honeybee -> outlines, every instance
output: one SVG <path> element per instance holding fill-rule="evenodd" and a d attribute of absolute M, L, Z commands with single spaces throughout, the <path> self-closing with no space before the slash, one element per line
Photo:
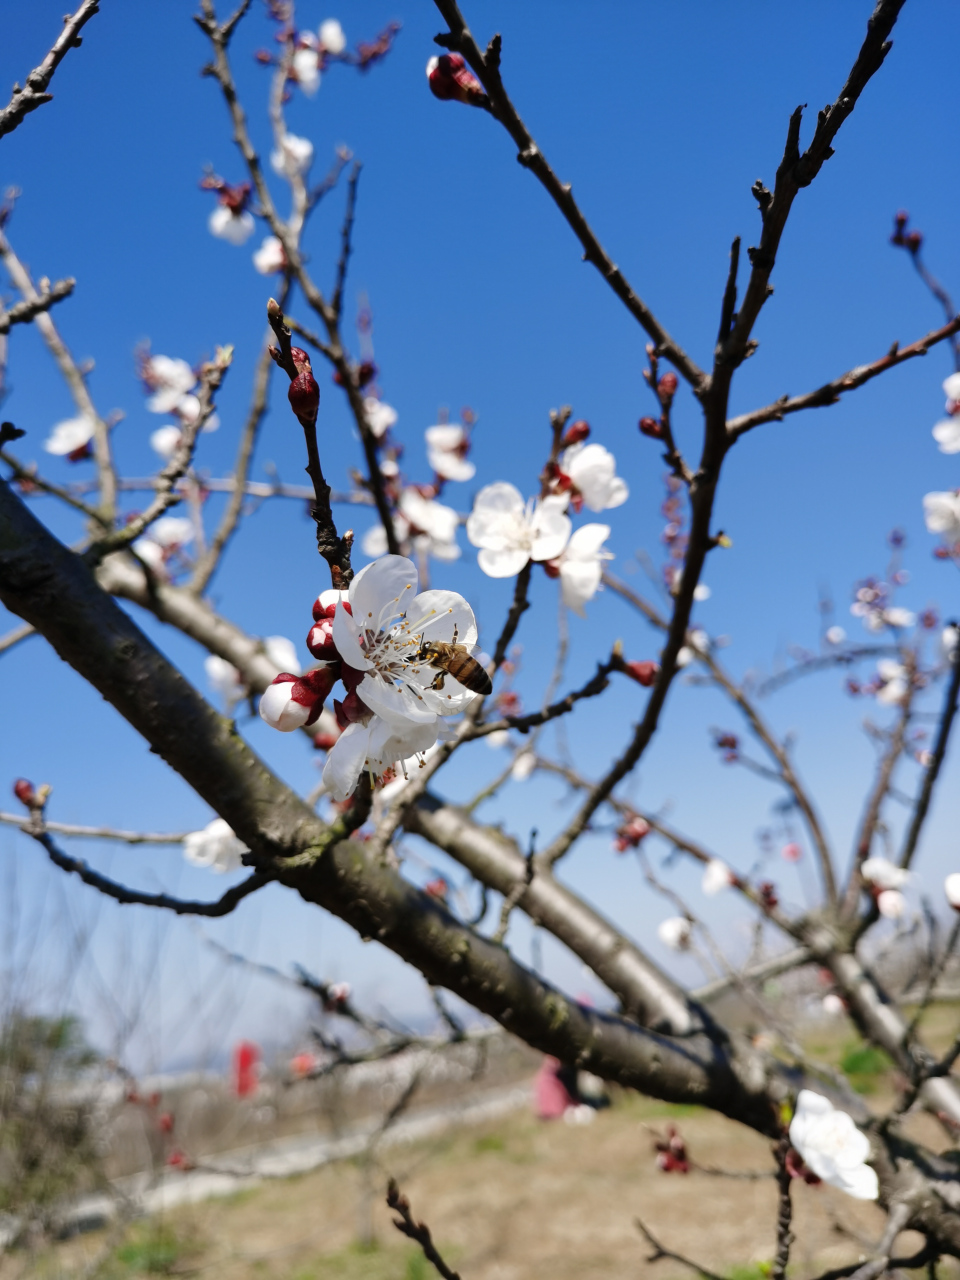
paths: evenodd
<path fill-rule="evenodd" d="M 452 642 L 429 641 L 420 645 L 418 659 L 431 667 L 438 669 L 439 673 L 430 687 L 437 690 L 443 690 L 445 677 L 448 673 L 465 688 L 484 697 L 492 692 L 492 682 L 486 670 L 468 651 L 466 646 L 457 643 L 458 632 L 455 625 Z"/>

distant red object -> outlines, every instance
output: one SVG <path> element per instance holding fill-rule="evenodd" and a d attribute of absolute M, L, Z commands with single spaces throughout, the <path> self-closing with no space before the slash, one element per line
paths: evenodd
<path fill-rule="evenodd" d="M 238 1098 L 248 1097 L 256 1093 L 258 1086 L 258 1068 L 261 1057 L 259 1047 L 252 1042 L 242 1041 L 234 1048 L 233 1059 L 233 1088 Z"/>
<path fill-rule="evenodd" d="M 576 1105 L 577 1101 L 559 1075 L 562 1070 L 562 1063 L 554 1057 L 545 1056 L 534 1082 L 534 1107 L 536 1116 L 541 1119 L 557 1119 L 562 1117 L 568 1108 Z"/>

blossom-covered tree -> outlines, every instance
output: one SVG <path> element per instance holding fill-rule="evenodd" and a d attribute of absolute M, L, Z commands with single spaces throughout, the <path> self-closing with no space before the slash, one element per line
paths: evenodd
<path fill-rule="evenodd" d="M 476 421 L 472 412 L 425 427 L 426 481 L 410 477 L 398 412 L 383 397 L 363 315 L 354 354 L 343 321 L 360 169 L 349 167 L 333 289 L 320 289 L 303 244 L 311 214 L 351 163 L 343 150 L 323 182 L 312 180 L 315 143 L 286 129 L 285 106 L 291 94 L 315 95 L 333 63 L 365 71 L 389 54 L 395 27 L 351 48 L 337 19 L 302 29 L 288 0 L 268 3 L 274 46 L 258 58 L 269 71 L 273 147 L 266 166 L 254 146 L 234 80 L 229 43 L 249 4 L 226 17 L 201 0 L 199 24 L 244 170 L 233 184 L 209 170 L 200 184 L 215 199 L 208 230 L 245 254 L 259 229 L 252 269 L 274 279 L 264 306 L 269 326 L 232 475 L 217 482 L 198 469 L 202 435 L 218 427 L 217 394 L 236 361 L 229 344 L 195 365 L 180 356 L 139 353 L 147 410 L 167 420 L 150 435 L 161 461 L 141 510 L 128 509 L 110 431 L 51 316 L 73 283 L 35 281 L 11 243 L 11 203 L 0 218 L 0 256 L 20 299 L 0 313 L 0 331 L 35 324 L 72 392 L 77 416 L 57 424 L 41 446 L 64 467 L 92 460 L 95 483 L 53 482 L 15 452 L 26 426 L 3 423 L 0 444 L 9 475 L 0 485 L 0 601 L 23 622 L 0 646 L 7 650 L 33 630 L 119 712 L 218 815 L 183 843 L 188 860 L 222 874 L 245 865 L 247 877 L 207 903 L 129 889 L 62 851 L 46 788 L 18 779 L 19 821 L 59 868 L 113 899 L 192 915 L 221 916 L 270 883 L 334 914 L 547 1055 L 659 1098 L 708 1106 L 772 1139 L 780 1198 L 773 1275 L 783 1276 L 789 1259 L 792 1180 L 825 1181 L 887 1210 L 887 1228 L 864 1277 L 904 1263 L 894 1248 L 900 1230 L 920 1231 L 925 1244 L 909 1265 L 960 1254 L 960 1192 L 954 1160 L 920 1145 L 908 1130 L 911 1110 L 929 1109 L 952 1142 L 960 1128 L 960 1093 L 950 1074 L 960 1043 L 938 1059 L 865 960 L 864 941 L 879 924 L 904 916 L 929 807 L 949 744 L 960 688 L 957 628 L 896 603 L 904 579 L 895 536 L 891 571 L 856 585 L 851 611 L 867 632 L 862 644 L 830 625 L 820 653 L 803 656 L 777 680 L 868 661 L 875 673 L 847 686 L 890 718 L 876 733 L 882 753 L 845 878 L 816 803 L 750 687 L 720 663 L 721 642 L 693 621 L 694 603 L 708 598 L 703 568 L 732 541 L 716 523 L 715 502 L 730 449 L 755 429 L 838 399 L 943 343 L 960 363 L 960 318 L 936 281 L 947 322 L 814 390 L 732 415 L 731 387 L 750 355 L 793 204 L 817 178 L 871 79 L 881 71 L 903 0 L 878 0 L 844 82 L 801 149 L 802 107 L 793 112 L 772 189 L 756 181 L 760 235 L 742 267 L 739 237 L 732 243 L 714 353 L 703 365 L 672 336 L 616 265 L 522 120 L 501 74 L 502 36 L 478 44 L 455 0 L 434 0 L 444 23 L 423 87 L 451 111 L 475 106 L 511 137 L 520 163 L 548 194 L 594 268 L 647 338 L 645 375 L 654 410 L 639 417 L 637 447 L 661 450 L 667 473 L 662 579 L 642 595 L 609 572 L 611 526 L 589 518 L 631 501 L 612 452 L 568 406 L 551 412 L 540 475 L 497 479 L 469 498 Z M 654 873 L 644 848 L 658 839 L 702 866 L 705 896 L 736 895 L 784 945 L 773 956 L 717 981 L 744 990 L 760 1008 L 765 977 L 811 966 L 828 976 L 830 1007 L 889 1057 L 903 1082 L 895 1109 L 879 1118 L 845 1084 L 800 1054 L 719 1022 L 706 1005 L 558 876 L 557 867 L 600 819 L 613 818 L 617 851 L 634 851 L 653 888 L 674 902 L 657 935 L 668 950 L 690 952 L 712 943 L 696 913 Z M 656 739 L 671 688 L 683 670 L 724 694 L 765 756 L 755 761 L 735 732 L 715 731 L 721 761 L 755 770 L 787 793 L 791 817 L 782 859 L 816 865 L 819 897 L 803 911 L 782 906 L 776 882 L 736 868 L 629 798 L 624 787 Z M 253 636 L 219 612 L 208 588 L 245 515 L 245 499 L 306 498 L 328 586 L 303 585 L 304 628 L 313 664 L 302 671 L 289 640 Z M 551 686 L 538 711 L 524 712 L 510 680 L 539 565 L 565 608 L 583 615 L 603 587 L 651 629 L 603 646 L 595 669 L 567 691 Z M 578 802 L 541 847 L 528 851 L 445 794 L 442 770 L 453 757 L 485 749 L 481 739 L 512 748 L 503 781 L 551 773 Z M 229 713 L 253 698 L 266 724 L 326 753 L 320 792 L 304 799 L 255 755 L 237 727 L 188 682 L 118 599 L 175 628 L 204 648 L 210 685 Z M 521 963 L 506 944 L 515 908 L 563 943 L 605 986 L 617 1011 L 588 1008 Z M 290 413 L 302 428 L 308 488 L 253 482 L 250 472 L 272 377 L 285 378 Z M 417 888 L 395 849 L 404 832 L 420 836 L 503 900 L 497 928 L 460 918 L 442 880 Z M 316 360 L 326 362 L 353 418 L 360 467 L 347 494 L 335 494 L 326 475 Z M 505 619 L 478 618 L 463 592 L 430 587 L 431 562 L 458 564 L 460 524 L 483 574 L 514 584 Z M 610 758 L 595 763 L 547 755 L 539 732 L 594 698 L 606 705 Z M 50 77 L 99 6 L 84 0 L 46 59 L 0 113 L 0 139 L 46 101 Z M 923 496 L 925 519 L 943 561 L 960 560 L 960 498 L 951 490 Z M 912 756 L 919 775 L 900 849 L 878 852 L 897 765 Z M 30 509 L 34 493 L 51 494 L 83 519 L 82 546 L 66 546 Z M 671 421 L 676 398 L 688 391 L 703 417 L 699 457 L 681 451 Z M 960 451 L 960 371 L 945 380 L 946 416 L 932 431 L 942 454 Z M 910 736 L 923 698 L 942 686 L 942 707 L 927 746 Z M 376 514 L 360 547 L 333 510 L 341 501 Z M 898 214 L 893 237 L 928 279 L 918 233 Z M 690 1167 L 681 1138 L 666 1143 L 664 1171 Z M 218 484 L 227 498 L 214 525 L 205 503 Z M 643 696 L 640 717 L 631 725 L 622 690 Z M 951 874 L 945 899 L 956 910 L 960 892 Z M 291 317 L 295 302 L 311 314 L 310 326 Z M 268 167 L 289 201 L 283 214 Z"/>

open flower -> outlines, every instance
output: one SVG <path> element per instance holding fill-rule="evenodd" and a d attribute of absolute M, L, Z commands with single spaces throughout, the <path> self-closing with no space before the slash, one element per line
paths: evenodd
<path fill-rule="evenodd" d="M 345 730 L 330 751 L 322 774 L 325 787 L 336 800 L 351 794 L 364 769 L 379 775 L 397 762 L 425 753 L 440 738 L 442 718 L 460 713 L 476 695 L 459 684 L 452 676 L 427 665 L 418 657 L 424 641 L 455 642 L 472 650 L 478 636 L 473 610 L 458 593 L 440 590 L 417 591 L 418 577 L 414 563 L 405 557 L 387 555 L 362 569 L 350 586 L 351 612 L 339 604 L 333 618 L 332 637 L 343 664 L 343 678 L 349 697 L 336 707 Z"/>
<path fill-rule="evenodd" d="M 468 539 L 479 549 L 478 564 L 487 575 L 493 577 L 509 577 L 518 574 L 529 560 L 540 561 L 554 560 L 560 556 L 570 537 L 571 522 L 562 509 L 566 499 L 549 498 L 525 503 L 521 494 L 513 485 L 506 482 L 497 482 L 480 489 L 466 525 Z"/>
<path fill-rule="evenodd" d="M 246 688 L 240 671 L 225 659 L 216 654 L 211 654 L 204 660 L 204 669 L 210 686 L 224 701 L 229 709 L 232 705 L 245 695 Z"/>
<path fill-rule="evenodd" d="M 662 921 L 657 928 L 657 934 L 660 941 L 670 949 L 677 951 L 686 950 L 690 943 L 692 931 L 692 922 L 685 917 L 671 917 Z"/>
<path fill-rule="evenodd" d="M 453 424 L 437 424 L 426 429 L 425 436 L 429 464 L 436 474 L 446 480 L 459 481 L 468 481 L 474 477 L 476 469 L 474 464 L 465 457 L 469 446 L 469 437 L 464 427 Z"/>
<path fill-rule="evenodd" d="M 960 911 L 960 873 L 952 873 L 945 878 L 944 885 L 944 890 L 949 904 L 955 911 Z"/>
<path fill-rule="evenodd" d="M 881 857 L 869 857 L 861 864 L 861 876 L 866 883 L 880 890 L 899 890 L 908 882 L 909 872 L 897 866 L 888 859 Z"/>
<path fill-rule="evenodd" d="M 270 162 L 274 172 L 281 176 L 292 177 L 303 174 L 309 169 L 313 159 L 314 149 L 311 140 L 286 132 L 282 137 L 278 147 L 271 153 Z"/>
<path fill-rule="evenodd" d="M 902 704 L 909 691 L 909 673 L 906 667 L 892 659 L 880 659 L 877 665 L 878 677 L 883 682 L 876 694 L 877 701 L 885 705 L 898 705 Z"/>
<path fill-rule="evenodd" d="M 810 1090 L 801 1090 L 797 1099 L 796 1110 L 789 1130 L 790 1140 L 809 1168 L 822 1180 L 858 1199 L 877 1200 L 879 1191 L 877 1175 L 865 1162 L 870 1153 L 870 1141 L 856 1126 L 848 1114 L 833 1107 L 828 1099 Z"/>
<path fill-rule="evenodd" d="M 144 358 L 140 371 L 142 379 L 152 394 L 146 405 L 148 411 L 161 414 L 178 413 L 182 410 L 184 398 L 190 394 L 198 381 L 192 368 L 185 360 L 161 355 Z"/>
<path fill-rule="evenodd" d="M 165 459 L 172 457 L 179 445 L 182 435 L 181 428 L 171 423 L 155 430 L 150 436 L 150 445 L 158 455 Z"/>
<path fill-rule="evenodd" d="M 900 919 L 904 914 L 907 908 L 906 898 L 899 889 L 883 889 L 876 896 L 877 908 L 881 915 L 889 919 Z"/>
<path fill-rule="evenodd" d="M 370 430 L 377 439 L 382 438 L 391 427 L 397 422 L 398 416 L 397 412 L 393 407 L 374 396 L 366 396 L 363 403 L 365 417 Z"/>
<path fill-rule="evenodd" d="M 320 43 L 324 50 L 331 55 L 338 56 L 344 51 L 347 42 L 346 37 L 340 22 L 336 19 L 331 18 L 323 21 L 319 28 L 319 37 Z"/>
<path fill-rule="evenodd" d="M 395 534 L 399 543 L 410 542 L 414 551 L 422 555 L 429 555 L 444 561 L 451 561 L 460 558 L 461 550 L 456 541 L 459 518 L 455 510 L 432 499 L 424 498 L 418 489 L 411 487 L 401 493 L 399 509 L 393 520 Z M 364 535 L 360 547 L 369 558 L 376 558 L 385 554 L 388 548 L 385 530 L 382 525 L 375 525 Z"/>
<path fill-rule="evenodd" d="M 604 561 L 614 559 L 613 554 L 602 547 L 610 532 L 610 526 L 594 523 L 583 526 L 574 532 L 558 560 L 553 562 L 560 577 L 563 602 L 581 617 L 585 617 L 584 604 L 594 596 L 600 586 Z"/>
<path fill-rule="evenodd" d="M 954 416 L 936 423 L 932 430 L 932 434 L 939 447 L 940 452 L 946 454 L 954 454 L 960 452 L 960 417 Z"/>
<path fill-rule="evenodd" d="M 270 275 L 283 270 L 287 264 L 286 256 L 281 242 L 278 237 L 271 235 L 264 238 L 260 248 L 251 256 L 256 271 L 263 275 Z"/>
<path fill-rule="evenodd" d="M 733 885 L 735 878 L 729 867 L 721 859 L 711 858 L 705 866 L 701 884 L 702 891 L 709 896 L 714 896 Z"/>
<path fill-rule="evenodd" d="M 596 443 L 586 444 L 580 443 L 567 448 L 560 456 L 557 464 L 562 475 L 568 478 L 575 492 L 581 496 L 584 504 L 591 510 L 596 512 L 617 507 L 623 504 L 629 496 L 629 490 L 625 481 L 616 475 L 616 464 L 614 456 L 603 446 Z"/>
<path fill-rule="evenodd" d="M 55 425 L 50 435 L 45 441 L 43 447 L 48 453 L 58 456 L 66 456 L 72 461 L 79 461 L 83 457 L 89 456 L 88 446 L 94 435 L 94 424 L 92 419 L 85 415 L 62 421 Z"/>
<path fill-rule="evenodd" d="M 215 237 L 220 238 L 235 246 L 242 246 L 255 231 L 254 217 L 245 209 L 236 211 L 224 204 L 219 204 L 213 211 L 208 220 L 208 228 Z"/>
<path fill-rule="evenodd" d="M 217 873 L 222 874 L 239 869 L 242 864 L 242 855 L 247 852 L 247 848 L 224 819 L 218 817 L 202 830 L 188 834 L 183 841 L 184 858 L 197 866 L 208 868 Z"/>
<path fill-rule="evenodd" d="M 960 539 L 960 493 L 953 491 L 927 493 L 923 498 L 924 518 L 928 532 L 942 535 L 947 539 L 953 541 Z"/>

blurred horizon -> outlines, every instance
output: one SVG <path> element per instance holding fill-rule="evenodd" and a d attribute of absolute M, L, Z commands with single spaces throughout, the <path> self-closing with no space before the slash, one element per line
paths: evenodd
<path fill-rule="evenodd" d="M 400 20 L 395 48 L 367 73 L 333 65 L 312 100 L 294 90 L 287 125 L 314 142 L 317 177 L 345 144 L 363 165 L 345 312 L 347 339 L 359 350 L 351 318 L 368 303 L 383 399 L 395 406 L 410 479 L 429 478 L 422 434 L 442 409 L 475 411 L 475 481 L 447 487 L 442 500 L 466 513 L 481 485 L 504 479 L 533 494 L 549 441 L 549 410 L 567 402 L 617 458 L 631 501 L 596 518 L 611 525 L 612 572 L 646 586 L 639 551 L 659 562 L 664 469 L 656 444 L 636 432 L 654 402 L 642 379 L 646 337 L 581 255 L 574 236 L 487 113 L 432 98 L 423 73 L 442 22 L 431 4 L 384 0 L 327 8 L 299 3 L 301 27 L 336 15 L 353 44 Z M 754 244 L 760 223 L 749 186 L 759 176 L 771 187 L 792 109 L 808 102 L 801 140 L 810 139 L 818 105 L 835 99 L 860 44 L 871 5 L 738 6 L 634 4 L 519 6 L 474 0 L 463 8 L 480 41 L 503 32 L 503 78 L 532 134 L 637 292 L 701 366 L 711 358 L 732 237 Z M 77 276 L 77 289 L 52 315 L 76 358 L 96 361 L 89 383 L 100 413 L 125 412 L 113 436 L 122 474 L 144 476 L 158 468 L 148 435 L 165 420 L 146 411 L 133 357 L 139 343 L 194 364 L 228 342 L 236 355 L 218 402 L 220 430 L 202 438 L 197 467 L 213 476 L 229 475 L 274 283 L 250 265 L 266 229 L 237 249 L 208 234 L 214 198 L 197 187 L 207 162 L 230 183 L 244 179 L 216 82 L 199 74 L 208 53 L 185 0 L 151 8 L 104 4 L 52 81 L 53 98 L 0 143 L 0 187 L 22 189 L 6 233 L 36 277 Z M 957 487 L 957 466 L 931 440 L 952 363 L 947 342 L 841 400 L 747 434 L 729 458 L 715 517 L 734 545 L 711 553 L 695 622 L 730 641 L 720 657 L 736 675 L 782 668 L 793 645 L 819 650 L 823 595 L 852 641 L 872 638 L 848 612 L 854 584 L 887 568 L 890 530 L 905 531 L 903 606 L 960 615 L 952 566 L 934 560 L 920 505 L 923 493 Z M 757 334 L 761 347 L 735 379 L 734 414 L 816 386 L 940 326 L 941 311 L 889 238 L 898 207 L 925 233 L 925 262 L 947 287 L 960 290 L 959 175 L 945 142 L 956 130 L 953 57 L 960 21 L 954 4 L 905 5 L 890 54 L 840 133 L 835 155 L 795 203 Z M 124 1038 L 145 1068 L 219 1052 L 231 1039 L 294 1036 L 303 1007 L 262 980 L 222 968 L 200 935 L 282 970 L 297 962 L 405 1021 L 423 1017 L 430 998 L 414 970 L 288 892 L 269 886 L 225 920 L 194 923 L 108 902 L 52 866 L 33 842 L 0 825 L 0 965 L 38 1006 L 75 1008 L 103 1047 Z M 0 789 L 21 776 L 52 784 L 51 819 L 145 830 L 197 830 L 215 816 L 39 638 L 0 656 L 6 732 L 0 735 Z M 776 790 L 717 757 L 710 730 L 743 730 L 718 693 L 679 680 L 671 693 L 660 732 L 623 792 L 744 871 L 756 861 L 756 830 L 778 824 Z M 266 501 L 245 523 L 210 590 L 216 608 L 255 635 L 289 635 L 305 664 L 311 601 L 325 584 L 301 502 Z M 790 684 L 763 706 L 781 735 L 794 734 L 796 762 L 832 833 L 841 875 L 872 771 L 874 749 L 860 722 L 891 713 L 843 693 L 844 670 Z M 702 980 L 695 959 L 665 952 L 654 929 L 675 907 L 651 893 L 633 859 L 613 854 L 610 829 L 600 823 L 568 857 L 561 875 L 687 983 Z M 59 483 L 92 477 L 92 467 L 45 455 L 41 442 L 74 408 L 36 331 L 19 325 L 10 334 L 4 415 L 29 433 L 13 450 Z M 656 657 L 657 636 L 609 590 L 572 618 L 564 688 L 580 686 L 619 636 L 629 659 Z M 232 881 L 186 865 L 179 850 L 74 842 L 69 847 L 123 883 L 213 899 Z M 623 683 L 563 722 L 573 755 L 588 776 L 601 774 L 643 706 L 641 690 Z M 271 150 L 265 104 L 270 74 L 253 57 L 274 35 L 258 3 L 238 27 L 230 53 L 252 133 L 265 158 Z M 536 707 L 555 661 L 557 586 L 535 573 L 517 688 Z M 958 867 L 955 743 L 924 838 L 919 878 L 938 912 L 942 875 Z M 533 826 L 545 841 L 566 810 L 557 783 L 535 776 L 479 811 L 526 843 Z M 0 62 L 9 84 L 40 62 L 61 27 L 62 7 L 41 0 L 8 13 Z M 460 589 L 475 607 L 484 641 L 499 631 L 513 584 L 483 577 L 462 529 L 460 561 L 432 564 L 432 584 Z M 340 393 L 317 358 L 323 467 L 333 487 L 345 487 L 361 456 Z M 301 435 L 275 385 L 251 478 L 302 482 Z M 749 918 L 732 899 L 703 899 L 697 868 L 677 861 L 668 878 L 739 955 L 749 948 Z M 303 794 L 319 776 L 298 735 L 282 738 L 248 715 L 240 727 L 258 753 Z M 314 278 L 329 288 L 338 252 L 344 181 L 319 207 L 306 238 Z M 443 795 L 464 801 L 509 758 L 478 742 L 437 779 Z M 557 942 L 542 939 L 543 972 L 570 993 L 609 1003 L 606 992 Z M 131 608 L 138 624 L 211 700 L 199 647 Z M 803 904 L 813 879 L 809 848 L 797 871 L 775 856 L 767 869 L 788 902 Z M 682 449 L 697 456 L 695 400 L 682 385 L 673 415 Z M 452 864 L 412 840 L 409 873 L 420 883 Z M 30 505 L 67 542 L 81 526 L 48 500 Z M 518 916 L 509 939 L 523 963 L 540 944 Z M 375 520 L 365 508 L 343 507 L 336 518 L 362 535 Z M 296 294 L 289 313 L 311 328 L 311 314 Z"/>

